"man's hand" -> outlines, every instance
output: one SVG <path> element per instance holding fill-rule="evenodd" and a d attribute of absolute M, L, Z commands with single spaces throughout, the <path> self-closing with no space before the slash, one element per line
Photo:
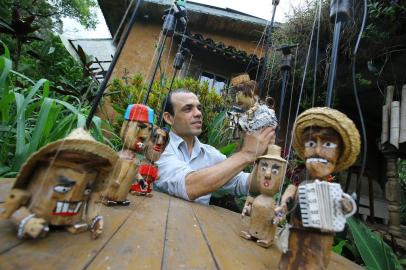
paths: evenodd
<path fill-rule="evenodd" d="M 245 153 L 252 161 L 255 161 L 257 157 L 261 156 L 262 155 L 266 152 L 268 145 L 269 144 L 274 144 L 275 142 L 275 129 L 272 127 L 267 127 L 257 132 L 250 134 L 247 133 L 244 138 L 244 143 L 242 147 L 241 152 Z"/>

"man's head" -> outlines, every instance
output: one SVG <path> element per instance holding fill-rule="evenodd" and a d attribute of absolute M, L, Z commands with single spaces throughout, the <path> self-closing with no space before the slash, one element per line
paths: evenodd
<path fill-rule="evenodd" d="M 202 132 L 202 124 L 203 122 L 200 102 L 195 94 L 185 89 L 177 89 L 170 93 L 170 94 L 167 98 L 164 108 L 163 118 L 167 124 L 171 125 L 173 132 L 179 136 L 183 138 L 192 138 L 201 134 Z"/>

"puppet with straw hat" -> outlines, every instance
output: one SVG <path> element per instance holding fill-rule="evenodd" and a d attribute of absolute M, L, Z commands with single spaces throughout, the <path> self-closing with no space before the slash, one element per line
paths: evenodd
<path fill-rule="evenodd" d="M 287 204 L 292 205 L 295 200 L 299 202 L 292 211 L 288 250 L 283 254 L 279 265 L 279 269 L 297 269 L 298 265 L 305 269 L 327 269 L 329 261 L 334 232 L 343 230 L 346 218 L 354 214 L 356 210 L 355 202 L 349 195 L 344 193 L 338 183 L 328 183 L 331 174 L 345 170 L 355 162 L 360 150 L 360 135 L 354 123 L 344 114 L 336 110 L 326 107 L 310 108 L 297 117 L 293 130 L 293 146 L 298 156 L 305 160 L 306 168 L 310 179 L 300 183 L 298 187 L 290 185 L 282 196 L 281 206 L 276 209 L 277 215 L 274 222 L 279 222 L 288 209 Z"/>
<path fill-rule="evenodd" d="M 94 140 L 92 136 L 83 129 L 79 128 L 72 131 L 66 138 L 50 143 L 31 155 L 22 167 L 17 177 L 13 187 L 0 212 L 1 218 L 10 218 L 17 228 L 19 238 L 28 237 L 35 238 L 45 235 L 49 229 L 49 225 L 65 227 L 68 231 L 75 233 L 90 229 L 94 238 L 101 234 L 103 226 L 103 219 L 96 210 L 95 203 L 99 193 L 103 187 L 102 181 L 107 178 L 112 170 L 118 158 L 117 153 L 107 146 Z"/>

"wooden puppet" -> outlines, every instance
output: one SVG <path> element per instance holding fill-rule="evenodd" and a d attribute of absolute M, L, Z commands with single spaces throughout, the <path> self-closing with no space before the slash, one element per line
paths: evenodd
<path fill-rule="evenodd" d="M 119 159 L 109 180 L 107 188 L 102 195 L 102 201 L 105 205 L 110 206 L 120 205 L 124 206 L 129 205 L 130 202 L 127 198 L 131 185 L 136 181 L 137 177 L 138 166 L 140 161 L 137 157 L 137 154 L 142 154 L 151 134 L 153 119 L 153 110 L 147 106 L 140 104 L 132 104 L 127 107 L 124 117 L 125 119 L 120 134 L 123 141 L 123 149 L 119 153 Z"/>
<path fill-rule="evenodd" d="M 282 196 L 281 206 L 277 208 L 275 222 L 279 222 L 288 209 L 287 205 L 296 202 L 296 207 L 292 209 L 290 234 L 287 252 L 283 254 L 279 265 L 279 269 L 327 269 L 330 257 L 330 252 L 333 241 L 334 232 L 344 230 L 345 218 L 355 213 L 356 207 L 354 200 L 347 194 L 343 193 L 339 184 L 327 182 L 332 173 L 336 173 L 346 169 L 355 162 L 360 149 L 360 138 L 359 133 L 353 122 L 344 114 L 336 110 L 325 107 L 323 108 L 312 108 L 304 112 L 296 119 L 293 130 L 293 147 L 300 158 L 304 159 L 310 180 L 302 181 L 298 187 L 290 185 Z"/>
<path fill-rule="evenodd" d="M 49 230 L 49 225 L 56 226 L 62 226 L 72 233 L 77 233 L 90 229 L 93 239 L 101 234 L 103 227 L 103 217 L 98 214 L 95 205 L 99 193 L 103 187 L 102 180 L 108 178 L 118 158 L 117 153 L 107 146 L 95 141 L 88 132 L 83 129 L 77 129 L 64 139 L 53 142 L 33 153 L 22 167 L 16 179 L 15 183 L 0 212 L 1 218 L 10 218 L 17 228 L 19 238 L 29 237 L 34 238 L 46 235 Z"/>
<path fill-rule="evenodd" d="M 141 162 L 138 172 L 137 177 L 137 181 L 131 185 L 131 193 L 135 195 L 142 195 L 151 196 L 152 187 L 152 183 L 157 180 L 158 176 L 158 168 L 154 164 L 160 157 L 165 148 L 169 138 L 166 130 L 158 127 L 154 127 L 153 133 L 148 142 L 145 148 L 145 158 Z"/>
<path fill-rule="evenodd" d="M 258 96 L 259 92 L 257 84 L 254 80 L 250 80 L 249 74 L 241 74 L 231 79 L 230 83 L 232 87 L 235 94 L 235 101 L 237 106 L 241 108 L 244 112 L 253 107 L 258 100 Z"/>
<path fill-rule="evenodd" d="M 269 145 L 267 154 L 263 156 L 259 157 L 254 168 L 254 173 L 251 178 L 251 185 L 255 185 L 260 194 L 256 198 L 248 197 L 242 212 L 242 216 L 250 216 L 250 223 L 248 231 L 242 231 L 240 235 L 246 239 L 254 239 L 259 246 L 266 247 L 272 246 L 277 226 L 273 224 L 274 212 L 276 203 L 273 197 L 279 190 L 285 171 L 286 161 L 281 156 L 281 148 L 276 145 Z"/>

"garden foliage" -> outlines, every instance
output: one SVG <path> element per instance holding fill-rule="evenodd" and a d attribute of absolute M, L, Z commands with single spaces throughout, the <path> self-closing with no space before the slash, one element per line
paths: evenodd
<path fill-rule="evenodd" d="M 173 89 L 186 88 L 197 95 L 202 106 L 203 122 L 203 132 L 199 139 L 216 147 L 224 146 L 226 142 L 224 134 L 225 124 L 225 114 L 220 112 L 224 111 L 227 101 L 221 96 L 216 93 L 214 89 L 209 89 L 208 84 L 202 84 L 198 81 L 190 78 L 184 79 L 175 79 Z M 109 89 L 112 105 L 119 115 L 118 119 L 124 114 L 124 110 L 129 104 L 138 103 L 142 103 L 146 94 L 147 84 L 141 74 L 137 74 L 130 78 L 125 77 L 121 79 L 115 78 L 112 82 Z M 163 79 L 153 83 L 152 90 L 149 96 L 148 105 L 155 110 L 155 115 L 157 122 L 162 109 L 162 105 L 168 92 L 170 82 Z"/>
<path fill-rule="evenodd" d="M 8 48 L 3 43 L 4 54 L 0 56 L 0 143 L 2 146 L 0 150 L 0 177 L 9 176 L 15 176 L 21 166 L 30 155 L 44 145 L 48 143 L 64 137 L 74 128 L 84 126 L 86 117 L 85 115 L 90 106 L 82 107 L 83 101 L 71 96 L 62 96 L 54 92 L 50 91 L 50 82 L 45 79 L 41 79 L 35 82 L 26 76 L 12 69 L 12 62 Z M 102 122 L 100 118 L 96 117 L 93 120 L 94 125 L 93 134 L 99 141 L 105 141 L 102 133 L 101 126 Z M 75 100 L 75 102 L 67 102 L 67 100 Z"/>

